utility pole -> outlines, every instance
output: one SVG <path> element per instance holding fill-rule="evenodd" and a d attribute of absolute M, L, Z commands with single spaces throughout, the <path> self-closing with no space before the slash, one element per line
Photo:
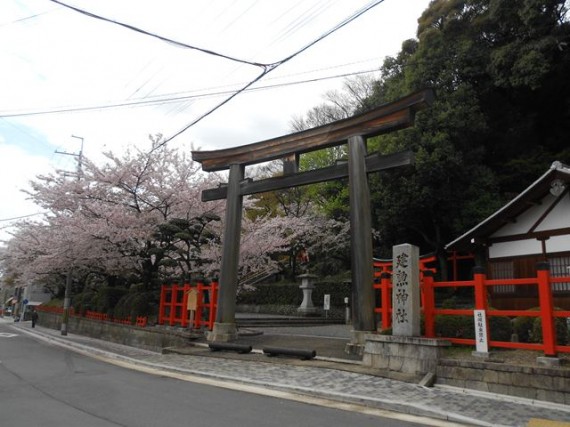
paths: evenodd
<path fill-rule="evenodd" d="M 69 314 L 70 306 L 70 298 L 72 278 L 72 267 L 70 266 L 67 273 L 65 290 L 64 301 L 63 313 L 61 327 L 61 335 L 66 336 L 68 329 Z"/>
<path fill-rule="evenodd" d="M 70 265 L 67 272 L 65 290 L 63 312 L 61 327 L 61 335 L 67 336 L 71 296 L 72 273 L 73 269 L 72 265 Z M 78 182 L 82 175 L 82 164 L 83 150 L 84 138 L 78 136 L 72 135 L 70 136 L 81 140 L 81 146 L 79 154 L 65 152 L 55 151 L 57 154 L 70 155 L 76 157 L 77 161 L 77 173 L 72 173 L 63 171 L 64 177 L 69 176 L 75 176 Z"/>
<path fill-rule="evenodd" d="M 72 138 L 81 139 L 81 145 L 79 153 L 73 153 L 61 151 L 56 150 L 55 153 L 58 154 L 73 156 L 77 159 L 77 172 L 62 171 L 65 178 L 69 176 L 76 177 L 79 182 L 82 174 L 82 164 L 83 154 L 84 138 L 79 136 L 71 135 Z"/>

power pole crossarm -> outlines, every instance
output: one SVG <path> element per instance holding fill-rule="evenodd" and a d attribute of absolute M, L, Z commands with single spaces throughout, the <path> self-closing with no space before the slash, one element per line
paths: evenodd
<path fill-rule="evenodd" d="M 77 170 L 75 173 L 67 171 L 63 171 L 65 177 L 69 176 L 76 177 L 78 181 L 82 175 L 83 151 L 84 142 L 84 138 L 79 136 L 71 135 L 71 137 L 76 138 L 81 140 L 81 145 L 79 153 L 73 153 L 55 150 L 56 155 L 57 154 L 73 156 L 77 159 Z"/>

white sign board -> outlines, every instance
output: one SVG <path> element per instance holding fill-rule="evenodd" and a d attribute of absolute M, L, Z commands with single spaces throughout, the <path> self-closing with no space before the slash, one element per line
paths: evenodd
<path fill-rule="evenodd" d="M 194 288 L 192 288 L 192 289 L 188 291 L 187 304 L 187 309 L 188 311 L 192 311 L 197 310 L 197 303 L 198 291 Z"/>
<path fill-rule="evenodd" d="M 476 351 L 483 353 L 488 353 L 488 344 L 487 325 L 486 314 L 485 310 L 474 310 L 475 331 L 476 345 Z"/>
<path fill-rule="evenodd" d="M 324 297 L 324 302 L 323 306 L 324 310 L 330 310 L 330 294 L 325 294 Z"/>

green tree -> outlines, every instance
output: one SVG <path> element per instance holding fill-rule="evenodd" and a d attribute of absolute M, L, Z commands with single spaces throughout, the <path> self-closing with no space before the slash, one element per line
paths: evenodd
<path fill-rule="evenodd" d="M 203 259 L 202 252 L 202 246 L 220 239 L 217 230 L 212 229 L 211 224 L 221 220 L 218 215 L 210 212 L 206 212 L 201 215 L 190 219 L 180 218 L 174 218 L 157 226 L 157 230 L 153 236 L 155 240 L 149 243 L 150 247 L 146 251 L 148 257 L 144 257 L 146 265 L 145 271 L 151 276 L 158 271 L 158 266 L 173 267 L 182 272 L 187 280 L 192 273 L 203 274 L 202 267 L 212 260 Z"/>
<path fill-rule="evenodd" d="M 383 76 L 366 105 L 378 105 L 425 87 L 434 87 L 438 98 L 431 108 L 419 114 L 414 128 L 378 138 L 378 149 L 382 152 L 391 152 L 406 148 L 416 151 L 416 164 L 411 172 L 379 175 L 371 179 L 376 226 L 382 237 L 381 253 L 405 239 L 419 245 L 423 252 L 433 251 L 442 255 L 444 245 L 494 211 L 515 192 L 520 191 L 541 174 L 553 160 L 568 161 L 570 152 L 566 147 L 570 109 L 570 88 L 567 76 L 570 71 L 570 49 L 565 45 L 570 36 L 564 1 L 544 0 L 434 0 L 419 20 L 417 39 L 404 42 L 398 56 L 384 60 Z"/>

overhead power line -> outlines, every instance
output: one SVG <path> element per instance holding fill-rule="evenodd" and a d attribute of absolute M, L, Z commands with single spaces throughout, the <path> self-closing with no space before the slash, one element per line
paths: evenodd
<path fill-rule="evenodd" d="M 16 217 L 0 219 L 0 222 L 5 222 L 18 220 L 30 217 L 44 214 L 44 212 L 39 212 L 37 213 L 24 215 Z"/>
<path fill-rule="evenodd" d="M 43 110 L 18 112 L 10 113 L 0 113 L 0 118 L 22 117 L 29 116 L 66 113 L 109 109 L 142 106 L 148 106 L 185 101 L 202 98 L 212 97 L 230 94 L 236 91 L 229 89 L 223 91 L 205 92 L 196 94 L 177 96 L 148 99 L 124 102 L 86 106 L 68 107 L 56 107 Z M 370 69 L 334 75 L 333 76 L 317 77 L 309 79 L 259 86 L 242 91 L 249 92 L 266 90 L 302 84 L 312 83 L 322 81 L 378 72 L 380 69 Z"/>
<path fill-rule="evenodd" d="M 46 11 L 31 15 L 24 17 L 11 21 L 3 23 L 0 23 L 0 27 L 5 27 L 3 26 L 11 25 L 31 19 L 36 18 L 54 11 L 58 11 L 58 8 L 54 8 L 56 9 L 51 9 Z"/>
<path fill-rule="evenodd" d="M 236 62 L 263 68 L 269 67 L 273 64 L 267 64 L 249 61 L 227 55 L 214 51 L 196 46 L 191 45 L 154 33 L 142 29 L 135 26 L 104 17 L 65 3 L 58 0 L 49 0 L 54 3 L 89 17 L 116 25 L 163 41 L 176 46 L 198 51 L 210 55 Z"/>
<path fill-rule="evenodd" d="M 129 24 L 124 23 L 101 16 L 67 4 L 58 0 L 49 0 L 54 3 L 89 17 L 117 25 L 122 27 L 166 42 L 177 46 L 194 50 L 210 55 L 236 62 L 261 68 L 262 70 L 257 76 L 210 109 L 192 121 L 177 132 L 164 140 L 152 149 L 155 150 L 163 146 L 186 131 L 193 126 L 229 102 L 234 98 L 247 90 L 262 79 L 268 74 L 339 30 L 381 3 L 385 0 L 374 0 L 358 10 L 315 39 L 296 51 L 280 60 L 273 63 L 264 63 L 254 62 L 227 55 L 221 53 L 180 42 L 139 28 Z"/>
<path fill-rule="evenodd" d="M 173 135 L 167 138 L 160 144 L 153 148 L 153 151 L 163 146 L 220 108 L 224 105 L 259 81 L 269 73 L 297 56 L 324 39 L 350 23 L 368 11 L 382 3 L 385 0 L 376 0 L 371 2 L 366 6 L 362 8 L 317 38 L 292 54 L 277 62 L 273 65 L 265 69 L 260 75 L 211 109 L 194 120 Z"/>

